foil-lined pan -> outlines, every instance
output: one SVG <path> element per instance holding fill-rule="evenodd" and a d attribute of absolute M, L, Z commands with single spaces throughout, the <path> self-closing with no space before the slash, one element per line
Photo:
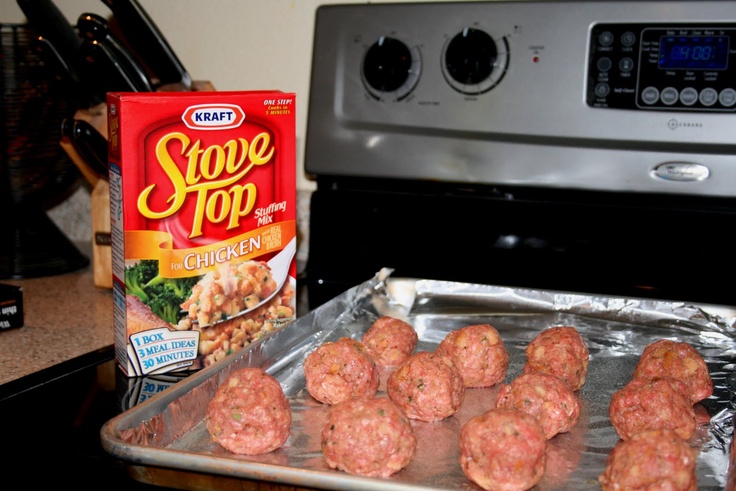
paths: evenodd
<path fill-rule="evenodd" d="M 418 350 L 433 350 L 449 331 L 471 324 L 490 323 L 500 332 L 511 358 L 505 384 L 521 373 L 525 360 L 524 348 L 540 331 L 555 325 L 573 325 L 587 342 L 590 353 L 588 376 L 578 394 L 582 408 L 579 422 L 570 432 L 557 435 L 549 441 L 545 474 L 535 490 L 596 489 L 608 455 L 620 438 L 610 423 L 608 408 L 611 396 L 629 381 L 644 346 L 660 338 L 689 342 L 707 362 L 715 387 L 713 396 L 695 405 L 699 424 L 689 443 L 698 450 L 697 473 L 699 490 L 735 490 L 734 411 L 736 407 L 736 327 L 736 308 L 528 289 L 405 278 L 392 278 L 390 269 L 383 269 L 372 279 L 356 286 L 290 324 L 212 366 L 192 374 L 161 393 L 111 419 L 100 429 L 104 450 L 135 467 L 149 469 L 138 477 L 146 482 L 157 468 L 171 477 L 176 471 L 321 489 L 358 490 L 481 489 L 467 479 L 460 468 L 458 440 L 462 423 L 492 407 L 499 387 L 466 390 L 462 406 L 455 415 L 435 423 L 412 421 L 418 443 L 416 454 L 409 466 L 388 478 L 367 478 L 329 469 L 322 457 L 319 438 L 329 408 L 313 399 L 306 390 L 302 364 L 306 356 L 322 343 L 348 336 L 359 340 L 375 319 L 384 314 L 404 319 L 414 326 L 419 336 Z M 234 455 L 210 440 L 204 424 L 205 409 L 217 386 L 236 370 L 249 366 L 260 366 L 279 380 L 292 407 L 293 419 L 290 438 L 282 448 L 261 456 Z M 386 373 L 382 373 L 379 395 L 385 394 Z M 164 480 L 150 483 L 168 485 Z"/>

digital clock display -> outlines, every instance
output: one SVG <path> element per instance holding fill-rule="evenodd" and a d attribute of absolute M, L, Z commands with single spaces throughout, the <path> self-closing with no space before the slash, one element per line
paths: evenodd
<path fill-rule="evenodd" d="M 729 36 L 668 36 L 660 37 L 659 64 L 659 69 L 690 70 L 724 70 L 728 67 Z"/>

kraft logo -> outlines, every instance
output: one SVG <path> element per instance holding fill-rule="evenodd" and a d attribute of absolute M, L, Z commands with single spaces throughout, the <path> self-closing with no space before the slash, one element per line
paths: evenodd
<path fill-rule="evenodd" d="M 245 113 L 239 106 L 230 104 L 203 104 L 188 107 L 181 117 L 186 126 L 192 129 L 209 130 L 219 130 L 235 128 L 241 125 L 245 118 Z"/>

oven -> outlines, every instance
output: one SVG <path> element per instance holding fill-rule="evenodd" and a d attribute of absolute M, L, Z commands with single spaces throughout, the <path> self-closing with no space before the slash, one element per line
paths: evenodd
<path fill-rule="evenodd" d="M 310 201 L 308 257 L 302 280 L 308 288 L 309 306 L 314 308 L 387 266 L 398 276 L 726 305 L 736 304 L 729 282 L 736 274 L 731 235 L 736 217 L 736 12 L 729 1 L 516 1 L 327 5 L 317 9 L 305 149 L 305 172 L 317 182 Z"/>

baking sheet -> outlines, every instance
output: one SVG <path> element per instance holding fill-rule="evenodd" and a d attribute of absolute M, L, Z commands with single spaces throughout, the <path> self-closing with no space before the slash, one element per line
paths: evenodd
<path fill-rule="evenodd" d="M 461 409 L 453 416 L 437 423 L 412 421 L 418 442 L 416 456 L 408 467 L 386 479 L 356 476 L 328 468 L 321 457 L 320 436 L 328 407 L 317 402 L 306 392 L 302 363 L 307 354 L 321 344 L 347 335 L 358 340 L 376 318 L 384 314 L 406 319 L 414 325 L 420 338 L 417 350 L 433 350 L 449 331 L 471 324 L 490 323 L 499 331 L 511 357 L 506 383 L 520 374 L 525 361 L 524 348 L 541 331 L 553 325 L 574 325 L 587 342 L 591 357 L 586 382 L 578 393 L 582 409 L 578 424 L 570 432 L 558 435 L 549 441 L 547 465 L 542 481 L 533 489 L 599 489 L 597 480 L 618 437 L 609 420 L 608 405 L 612 394 L 628 382 L 644 346 L 657 339 L 666 338 L 691 343 L 705 359 L 714 382 L 714 396 L 695 405 L 700 424 L 689 443 L 698 450 L 697 474 L 699 490 L 734 490 L 734 409 L 736 405 L 736 335 L 734 311 L 727 307 L 584 295 L 568 293 L 393 277 L 387 268 L 291 324 L 217 364 L 200 371 L 107 422 L 101 429 L 101 442 L 108 453 L 133 464 L 324 489 L 348 490 L 481 489 L 466 478 L 459 466 L 458 436 L 461 426 L 468 419 L 492 407 L 498 388 L 467 389 Z M 204 411 L 217 386 L 236 370 L 247 366 L 261 366 L 280 381 L 293 410 L 292 434 L 283 448 L 262 456 L 242 456 L 229 453 L 210 440 L 204 424 Z M 387 372 L 383 372 L 378 394 L 384 394 Z"/>

